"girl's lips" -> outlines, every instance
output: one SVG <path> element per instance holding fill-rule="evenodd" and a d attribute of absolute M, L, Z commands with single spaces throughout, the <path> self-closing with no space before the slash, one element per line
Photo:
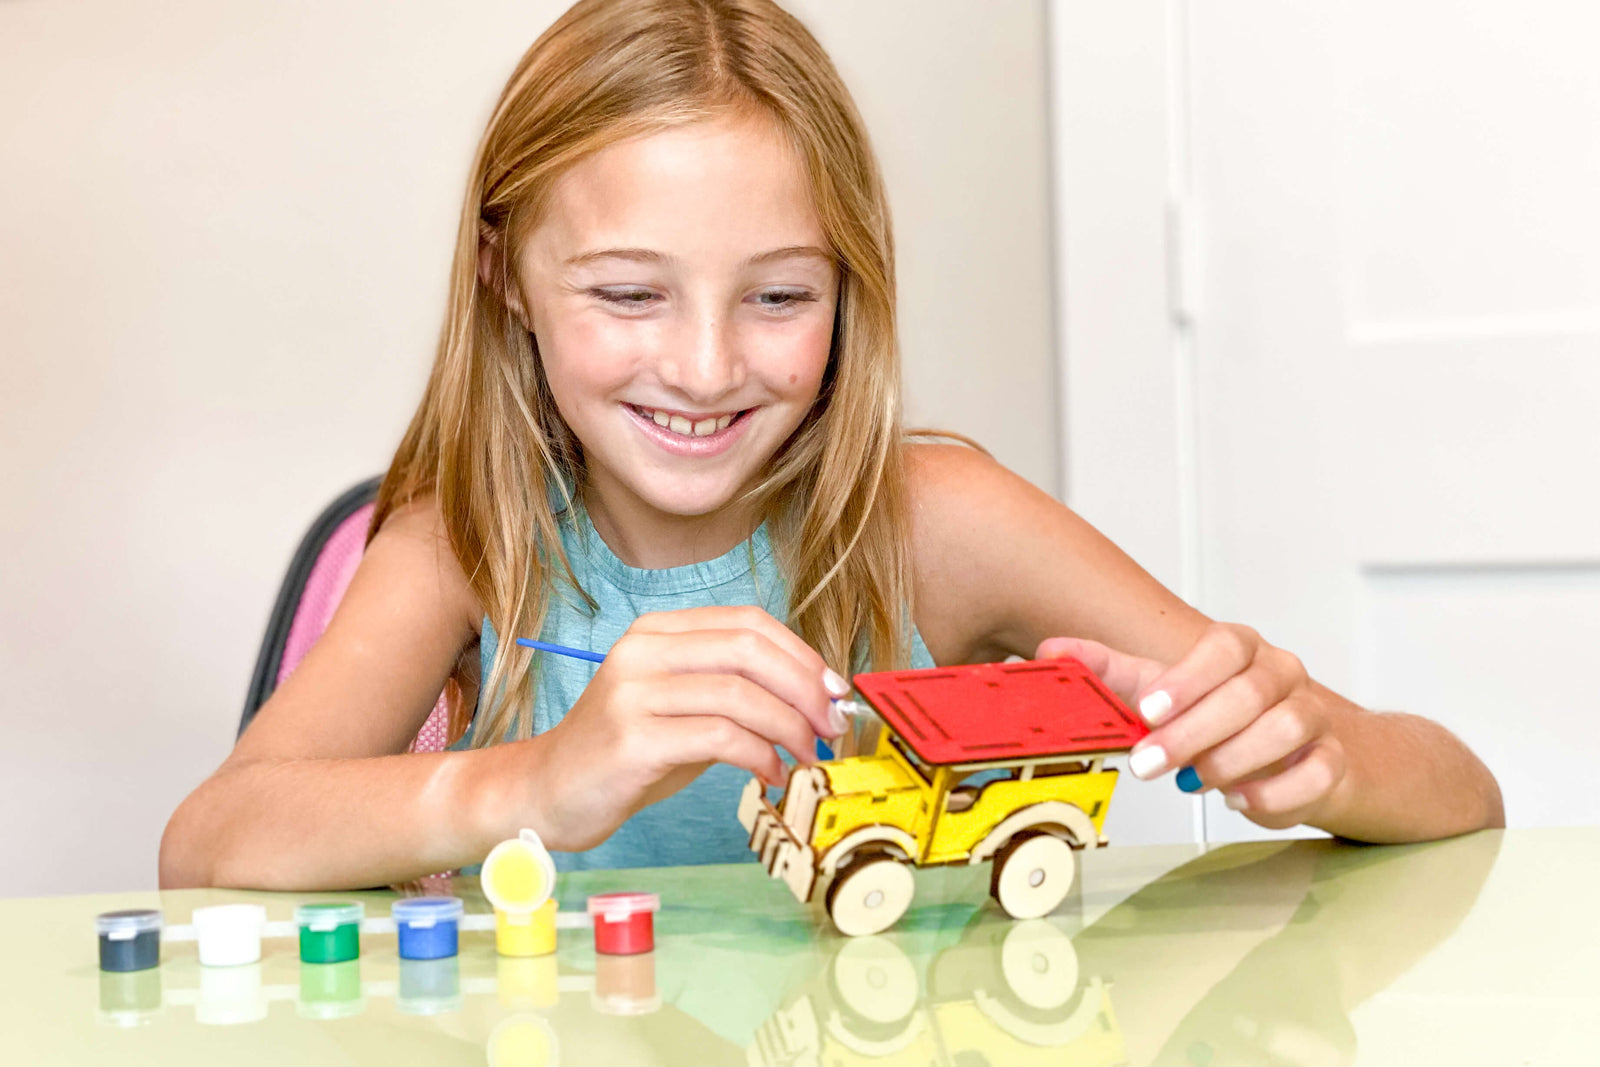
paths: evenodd
<path fill-rule="evenodd" d="M 745 409 L 725 428 L 703 436 L 692 436 L 680 434 L 659 425 L 634 405 L 623 404 L 625 411 L 644 435 L 661 449 L 673 455 L 695 458 L 709 458 L 720 454 L 728 449 L 742 436 L 756 409 Z"/>

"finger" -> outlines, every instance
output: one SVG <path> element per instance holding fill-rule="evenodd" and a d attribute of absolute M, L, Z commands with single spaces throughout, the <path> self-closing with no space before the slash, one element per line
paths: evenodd
<path fill-rule="evenodd" d="M 1345 774 L 1346 758 L 1342 745 L 1333 737 L 1325 736 L 1289 759 L 1287 767 L 1279 773 L 1235 784 L 1224 793 L 1226 806 L 1245 814 L 1253 821 L 1270 829 L 1281 829 L 1304 822 L 1313 809 L 1329 795 Z"/>
<path fill-rule="evenodd" d="M 659 756 L 672 765 L 679 766 L 719 762 L 743 769 L 770 786 L 782 786 L 786 780 L 786 771 L 782 759 L 769 741 L 729 718 L 719 715 L 702 716 L 686 715 L 681 717 L 663 718 L 653 733 Z"/>
<path fill-rule="evenodd" d="M 823 687 L 819 675 L 761 632 L 742 629 L 701 629 L 625 635 L 612 652 L 639 667 L 668 674 L 735 675 L 749 680 L 789 705 L 806 720 L 818 736 L 835 737 L 843 733 L 847 724 Z"/>
<path fill-rule="evenodd" d="M 731 674 L 686 674 L 671 676 L 652 685 L 649 696 L 643 703 L 643 710 L 658 717 L 669 718 L 719 716 L 760 737 L 768 743 L 782 745 L 801 763 L 813 763 L 817 736 L 806 720 L 791 707 L 749 679 Z"/>
<path fill-rule="evenodd" d="M 1259 775 L 1297 753 L 1326 731 L 1313 711 L 1296 702 L 1284 701 L 1270 708 L 1236 734 L 1206 751 L 1187 757 L 1177 757 L 1193 766 L 1205 788 L 1226 789 L 1233 784 Z M 1205 704 L 1223 692 L 1219 690 L 1200 705 L 1173 723 L 1173 728 L 1201 710 Z"/>
<path fill-rule="evenodd" d="M 811 670 L 813 677 L 823 680 L 824 688 L 834 697 L 843 697 L 849 694 L 849 685 L 840 675 L 829 667 L 818 652 L 780 621 L 761 608 L 746 605 L 733 607 L 713 606 L 647 614 L 636 620 L 633 627 L 643 632 L 678 633 L 702 629 L 750 629 L 764 635 Z"/>
<path fill-rule="evenodd" d="M 1262 644 L 1258 635 L 1249 628 L 1232 624 L 1212 624 L 1183 658 L 1153 679 L 1135 695 L 1141 712 L 1151 726 L 1157 726 L 1190 707 L 1218 686 L 1249 668 Z"/>
<path fill-rule="evenodd" d="M 1127 703 L 1134 704 L 1136 695 L 1161 674 L 1164 668 L 1160 662 L 1126 654 L 1096 641 L 1067 637 L 1052 637 L 1040 643 L 1035 659 L 1052 659 L 1071 657 L 1081 662 Z"/>
<path fill-rule="evenodd" d="M 1130 755 L 1130 768 L 1141 779 L 1154 777 L 1173 767 L 1193 765 L 1198 757 L 1243 732 L 1288 695 L 1286 683 L 1264 664 L 1253 664 L 1249 669 L 1230 678 L 1180 714 L 1168 718 L 1165 723 L 1137 744 Z M 1211 780 L 1197 767 L 1203 782 L 1210 784 Z M 1185 785 L 1185 791 L 1195 792 L 1201 787 L 1189 788 Z"/>

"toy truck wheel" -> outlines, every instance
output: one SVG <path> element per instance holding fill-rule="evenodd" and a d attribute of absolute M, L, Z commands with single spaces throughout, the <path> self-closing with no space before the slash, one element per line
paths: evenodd
<path fill-rule="evenodd" d="M 1064 840 L 1044 831 L 1019 836 L 1007 845 L 994 860 L 991 888 L 992 894 L 1006 913 L 1016 919 L 1031 919 L 1046 915 L 1063 901 L 1071 888 L 1076 865 L 1072 847 Z"/>
<path fill-rule="evenodd" d="M 846 936 L 859 936 L 878 933 L 893 925 L 909 907 L 914 893 L 913 877 L 908 867 L 887 856 L 871 856 L 856 860 L 837 874 L 827 896 L 828 912 L 836 928 Z"/>

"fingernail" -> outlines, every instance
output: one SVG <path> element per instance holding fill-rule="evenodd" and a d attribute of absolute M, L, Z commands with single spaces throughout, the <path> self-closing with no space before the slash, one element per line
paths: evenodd
<path fill-rule="evenodd" d="M 1224 794 L 1224 803 L 1227 808 L 1234 811 L 1245 811 L 1248 807 L 1248 800 L 1243 794 L 1234 792 L 1229 792 Z"/>
<path fill-rule="evenodd" d="M 1146 695 L 1139 703 L 1139 710 L 1141 715 L 1149 725 L 1154 726 L 1165 720 L 1169 715 L 1172 709 L 1172 698 L 1167 692 L 1159 690 Z"/>
<path fill-rule="evenodd" d="M 850 687 L 844 678 L 830 668 L 824 670 L 822 678 L 824 686 L 833 697 L 843 697 L 849 695 Z"/>
<path fill-rule="evenodd" d="M 1194 793 L 1202 789 L 1202 782 L 1196 770 L 1191 766 L 1185 766 L 1178 773 L 1175 780 L 1179 789 L 1186 793 Z"/>
<path fill-rule="evenodd" d="M 848 719 L 838 707 L 830 705 L 829 712 L 829 721 L 835 737 L 841 736 L 848 730 Z"/>
<path fill-rule="evenodd" d="M 1142 747 L 1136 747 L 1129 756 L 1129 769 L 1137 778 L 1150 779 L 1165 770 L 1167 763 L 1167 755 L 1159 745 L 1149 745 Z"/>

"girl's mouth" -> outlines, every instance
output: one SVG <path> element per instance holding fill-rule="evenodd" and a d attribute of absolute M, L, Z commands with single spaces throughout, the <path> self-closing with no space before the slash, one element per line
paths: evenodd
<path fill-rule="evenodd" d="M 649 438 L 673 454 L 701 457 L 716 455 L 732 444 L 744 431 L 755 408 L 713 413 L 689 413 L 625 404 L 625 408 Z"/>

